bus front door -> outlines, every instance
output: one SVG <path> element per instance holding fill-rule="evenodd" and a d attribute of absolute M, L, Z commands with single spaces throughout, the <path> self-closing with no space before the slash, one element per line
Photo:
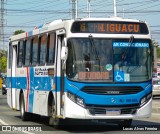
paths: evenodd
<path fill-rule="evenodd" d="M 65 30 L 60 30 L 56 33 L 57 35 L 57 45 L 56 49 L 57 47 L 56 65 L 56 113 L 57 111 L 56 115 L 59 117 L 63 117 L 63 112 L 64 108 L 63 103 L 64 85 L 64 75 L 62 67 L 63 65 L 63 61 L 61 59 L 61 51 L 62 47 L 64 44 Z"/>
<path fill-rule="evenodd" d="M 12 42 L 11 46 L 12 45 L 13 46 L 12 49 L 12 53 L 11 68 L 11 72 L 10 75 L 11 75 L 10 79 L 11 77 L 10 82 L 10 91 L 9 89 L 10 92 L 9 93 L 10 97 L 8 98 L 12 99 L 10 101 L 12 102 L 9 102 L 12 109 L 16 109 L 16 72 L 17 58 L 17 48 L 18 42 Z"/>

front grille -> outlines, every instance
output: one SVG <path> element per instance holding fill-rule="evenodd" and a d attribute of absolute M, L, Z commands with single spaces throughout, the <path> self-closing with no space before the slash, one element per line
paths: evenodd
<path fill-rule="evenodd" d="M 138 105 L 140 104 L 134 104 L 132 105 L 117 106 L 104 106 L 90 105 L 86 105 L 87 109 L 91 115 L 107 115 L 106 112 L 108 110 L 114 110 L 112 111 L 116 110 L 120 110 L 120 113 L 121 115 L 126 114 L 135 114 L 138 108 Z"/>
<path fill-rule="evenodd" d="M 96 87 L 85 87 L 80 90 L 88 94 L 92 94 L 103 95 L 116 95 L 131 94 L 135 94 L 143 90 L 140 86 L 134 86 L 130 87 L 122 86 L 115 87 L 117 86 L 107 86 L 103 87 L 105 86 L 99 87 L 100 86 Z"/>

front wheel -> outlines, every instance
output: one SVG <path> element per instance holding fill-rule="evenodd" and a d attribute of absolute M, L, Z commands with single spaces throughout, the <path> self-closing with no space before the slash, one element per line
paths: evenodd
<path fill-rule="evenodd" d="M 64 122 L 64 120 L 60 118 L 56 117 L 56 108 L 54 100 L 52 99 L 48 106 L 49 118 L 49 125 L 52 125 L 56 128 L 60 128 Z"/>
<path fill-rule="evenodd" d="M 30 117 L 28 117 L 28 113 L 26 112 L 25 111 L 25 105 L 23 92 L 20 96 L 20 112 L 21 118 L 24 122 L 25 121 Z"/>

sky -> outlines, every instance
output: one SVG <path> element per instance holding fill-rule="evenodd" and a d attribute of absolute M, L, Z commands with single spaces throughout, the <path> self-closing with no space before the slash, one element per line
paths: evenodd
<path fill-rule="evenodd" d="M 19 30 L 29 31 L 33 30 L 35 26 L 39 26 L 39 25 L 59 19 L 71 19 L 72 17 L 72 0 L 18 0 L 4 0 L 4 46 L 1 38 L 0 41 L 0 48 L 2 48 L 7 49 L 8 45 L 8 41 L 10 36 L 13 35 L 14 31 Z M 125 18 L 136 19 L 148 22 L 149 25 L 151 30 L 152 38 L 152 39 L 156 41 L 160 44 L 160 0 L 117 0 L 117 16 Z M 90 16 L 93 17 L 107 17 L 114 16 L 114 0 L 90 0 Z M 88 17 L 87 16 L 87 0 L 78 0 L 78 18 Z"/>

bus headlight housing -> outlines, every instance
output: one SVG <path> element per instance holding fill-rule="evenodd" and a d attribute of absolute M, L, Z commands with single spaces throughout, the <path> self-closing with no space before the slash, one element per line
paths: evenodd
<path fill-rule="evenodd" d="M 76 101 L 77 99 L 77 104 L 78 104 L 83 107 L 84 107 L 84 100 L 82 98 L 78 97 L 77 97 Z"/>
<path fill-rule="evenodd" d="M 146 104 L 152 97 L 152 93 L 147 94 L 146 96 L 141 99 L 140 103 L 140 107 Z"/>
<path fill-rule="evenodd" d="M 80 98 L 82 97 L 77 96 L 70 92 L 67 92 L 67 97 L 74 102 L 79 105 L 83 107 L 85 107 L 84 99 Z"/>
<path fill-rule="evenodd" d="M 68 98 L 75 102 L 76 100 L 75 95 L 69 92 L 67 92 L 67 94 Z"/>
<path fill-rule="evenodd" d="M 146 97 L 143 97 L 141 100 L 141 106 L 145 104 L 146 102 Z"/>

